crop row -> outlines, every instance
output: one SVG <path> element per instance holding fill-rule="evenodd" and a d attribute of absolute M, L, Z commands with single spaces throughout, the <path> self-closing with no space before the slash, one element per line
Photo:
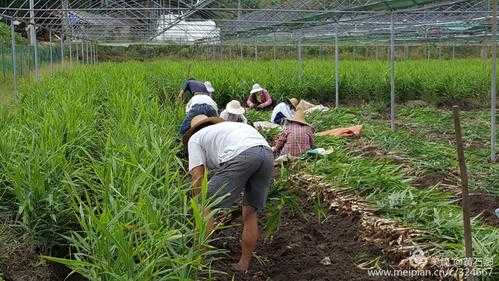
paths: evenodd
<path fill-rule="evenodd" d="M 280 61 L 222 61 L 218 62 L 190 61 L 163 61 L 151 64 L 153 74 L 148 78 L 154 86 L 165 92 L 179 91 L 180 81 L 191 77 L 203 80 L 211 80 L 216 88 L 216 97 L 219 103 L 225 103 L 234 98 L 245 99 L 253 83 L 259 83 L 268 89 L 278 99 L 293 96 L 322 101 L 334 101 L 335 90 L 334 71 L 334 66 L 331 61 L 321 60 L 306 60 L 302 67 L 298 62 L 290 60 Z M 483 60 L 456 60 L 452 61 L 407 61 L 396 63 L 396 94 L 399 101 L 421 99 L 434 104 L 444 104 L 464 101 L 477 105 L 486 105 L 489 99 L 490 87 L 489 67 Z M 345 61 L 340 64 L 340 99 L 345 100 L 380 101 L 384 102 L 389 101 L 390 89 L 388 64 L 380 61 Z"/>
<path fill-rule="evenodd" d="M 59 260 L 92 280 L 188 280 L 194 277 L 202 261 L 201 251 L 195 250 L 204 245 L 201 236 L 194 235 L 195 224 L 190 214 L 194 213 L 187 195 L 188 188 L 175 153 L 180 148 L 176 138 L 177 127 L 183 111 L 175 105 L 162 104 L 145 81 L 148 70 L 145 65 L 135 64 L 83 67 L 47 78 L 41 83 L 25 85 L 21 91 L 19 103 L 11 110 L 3 110 L 0 123 L 0 210 L 12 210 L 40 248 L 69 245 L 73 260 Z"/>

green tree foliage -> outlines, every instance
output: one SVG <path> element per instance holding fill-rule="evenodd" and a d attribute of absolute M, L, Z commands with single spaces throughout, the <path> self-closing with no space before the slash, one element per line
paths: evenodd
<path fill-rule="evenodd" d="M 11 41 L 11 32 L 10 27 L 6 24 L 2 22 L 0 22 L 0 44 L 3 43 L 10 43 Z M 16 33 L 16 42 L 18 43 L 22 43 L 26 41 L 27 40 L 18 33 Z"/>

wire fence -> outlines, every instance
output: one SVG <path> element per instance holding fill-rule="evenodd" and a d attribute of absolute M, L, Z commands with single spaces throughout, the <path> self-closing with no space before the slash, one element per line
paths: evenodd
<path fill-rule="evenodd" d="M 0 43 L 0 67 L 3 79 L 8 79 L 13 75 L 14 65 L 16 66 L 17 75 L 22 76 L 26 76 L 34 73 L 36 65 L 35 64 L 35 53 L 34 46 L 28 45 L 17 45 L 16 48 L 15 63 L 13 60 L 12 44 Z M 37 46 L 39 68 L 41 68 L 61 63 L 61 48 L 57 46 L 46 45 L 44 46 Z"/>

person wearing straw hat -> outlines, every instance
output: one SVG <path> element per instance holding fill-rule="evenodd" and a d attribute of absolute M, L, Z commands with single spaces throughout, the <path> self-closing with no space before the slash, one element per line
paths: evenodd
<path fill-rule="evenodd" d="M 205 95 L 212 96 L 215 90 L 214 89 L 210 81 L 202 82 L 203 81 L 194 80 L 192 77 L 185 82 L 183 87 L 180 93 L 179 94 L 179 100 L 183 100 L 185 98 L 190 98 L 196 95 Z"/>
<path fill-rule="evenodd" d="M 247 124 L 247 120 L 245 116 L 244 117 L 245 110 L 241 105 L 239 101 L 235 100 L 233 100 L 227 104 L 225 110 L 221 112 L 220 117 L 227 121 L 235 122 L 239 122 Z"/>
<path fill-rule="evenodd" d="M 247 105 L 249 108 L 264 109 L 270 107 L 272 104 L 272 99 L 270 95 L 267 90 L 263 88 L 258 84 L 254 84 L 251 91 L 250 90 L 250 95 L 247 101 Z"/>
<path fill-rule="evenodd" d="M 273 153 L 265 138 L 255 129 L 247 124 L 232 122 L 223 122 L 223 118 L 200 115 L 192 119 L 191 126 L 183 138 L 183 143 L 187 146 L 189 165 L 189 172 L 192 176 L 193 190 L 193 196 L 199 195 L 201 184 L 207 170 L 212 175 L 208 182 L 208 194 L 210 198 L 219 197 L 218 208 L 229 208 L 238 201 L 242 192 L 244 192 L 242 211 L 243 221 L 243 229 L 241 247 L 241 256 L 239 262 L 233 265 L 233 269 L 244 272 L 248 269 L 259 235 L 257 212 L 263 209 L 266 203 L 268 192 L 272 181 L 273 161 Z M 206 209 L 205 214 L 210 213 Z M 214 225 L 210 221 L 209 226 Z"/>
<path fill-rule="evenodd" d="M 193 118 L 199 115 L 205 115 L 211 117 L 218 117 L 218 108 L 216 103 L 209 95 L 201 94 L 196 94 L 191 98 L 187 104 L 185 109 L 186 115 L 181 125 L 180 132 L 181 135 L 184 135 L 190 127 L 190 124 Z"/>
<path fill-rule="evenodd" d="M 293 118 L 296 108 L 299 103 L 298 99 L 294 98 L 290 98 L 292 99 L 286 99 L 285 101 L 278 104 L 274 107 L 271 117 L 271 122 L 276 124 L 283 125 L 284 125 L 285 121 Z"/>
<path fill-rule="evenodd" d="M 307 151 L 314 147 L 314 130 L 312 126 L 305 122 L 305 116 L 304 111 L 298 110 L 293 118 L 288 120 L 289 121 L 284 130 L 279 136 L 275 143 L 274 147 L 272 149 L 276 156 L 288 155 L 296 157 L 300 156 Z"/>

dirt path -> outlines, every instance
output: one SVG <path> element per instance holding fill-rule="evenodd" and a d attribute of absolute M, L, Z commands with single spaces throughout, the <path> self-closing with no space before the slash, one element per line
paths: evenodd
<path fill-rule="evenodd" d="M 240 252 L 239 239 L 241 229 L 240 225 L 221 231 L 218 235 L 214 246 L 227 251 L 227 255 L 220 260 L 215 262 L 215 269 L 229 273 L 224 276 L 219 276 L 214 280 L 252 280 L 256 281 L 271 280 L 280 281 L 319 280 L 416 280 L 416 279 L 397 277 L 370 277 L 366 270 L 357 267 L 361 264 L 374 261 L 386 270 L 398 264 L 402 257 L 388 257 L 383 254 L 383 246 L 369 243 L 362 239 L 363 232 L 359 215 L 351 214 L 349 215 L 331 211 L 325 221 L 319 222 L 316 213 L 312 210 L 310 202 L 301 197 L 300 202 L 304 212 L 295 214 L 288 209 L 284 209 L 280 228 L 271 239 L 259 242 L 251 269 L 247 274 L 243 275 L 230 271 L 230 264 L 237 262 Z M 420 276 L 417 280 L 423 280 Z"/>

